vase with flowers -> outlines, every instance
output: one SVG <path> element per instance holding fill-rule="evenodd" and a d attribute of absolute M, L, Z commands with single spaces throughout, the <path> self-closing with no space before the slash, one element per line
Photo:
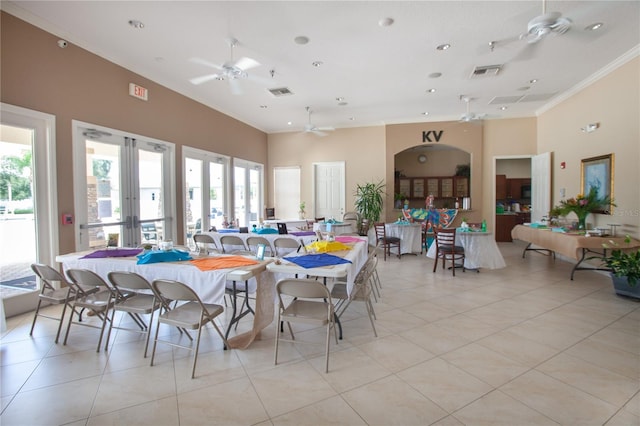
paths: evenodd
<path fill-rule="evenodd" d="M 596 212 L 615 205 L 609 196 L 600 197 L 598 194 L 598 190 L 596 187 L 592 187 L 587 195 L 579 194 L 575 197 L 560 201 L 560 204 L 554 207 L 550 212 L 550 216 L 555 217 L 562 216 L 566 216 L 570 213 L 574 213 L 577 217 L 578 221 L 577 229 L 580 231 L 586 231 L 586 219 L 590 213 Z"/>

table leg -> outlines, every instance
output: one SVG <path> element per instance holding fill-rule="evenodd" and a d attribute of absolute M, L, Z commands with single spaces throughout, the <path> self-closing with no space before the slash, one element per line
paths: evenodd
<path fill-rule="evenodd" d="M 570 278 L 573 282 L 575 271 L 584 270 L 611 271 L 611 270 L 607 268 L 591 267 L 581 267 L 582 262 L 586 260 L 594 258 L 603 259 L 606 255 L 606 249 L 602 252 L 595 251 L 587 248 L 582 248 L 582 255 L 578 262 L 574 266 L 571 272 Z M 587 253 L 592 253 L 598 256 L 593 256 L 587 259 L 585 259 Z"/>
<path fill-rule="evenodd" d="M 555 251 L 549 249 L 539 248 L 530 248 L 532 245 L 532 243 L 528 243 L 528 244 L 523 251 L 522 256 L 524 259 L 527 251 L 532 251 L 537 252 L 544 255 L 550 256 L 552 255 L 555 261 L 556 257 Z"/>

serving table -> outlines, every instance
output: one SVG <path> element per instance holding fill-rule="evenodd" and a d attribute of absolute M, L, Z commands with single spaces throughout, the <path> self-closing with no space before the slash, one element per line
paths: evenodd
<path fill-rule="evenodd" d="M 157 279 L 167 279 L 181 282 L 192 288 L 204 303 L 212 303 L 224 306 L 224 298 L 227 281 L 242 282 L 248 281 L 249 289 L 255 289 L 256 294 L 255 311 L 252 330 L 229 339 L 228 343 L 231 348 L 247 348 L 259 335 L 260 331 L 270 324 L 273 320 L 274 311 L 275 283 L 273 275 L 266 272 L 266 267 L 273 260 L 269 259 L 251 265 L 231 268 L 202 271 L 188 261 L 151 263 L 147 264 L 137 264 L 138 257 L 128 257 L 84 258 L 93 251 L 86 251 L 56 256 L 56 262 L 61 263 L 64 270 L 79 268 L 91 270 L 107 281 L 109 271 L 122 271 L 135 272 L 151 282 Z M 231 318 L 227 332 L 236 320 Z"/>
<path fill-rule="evenodd" d="M 601 270 L 608 271 L 609 269 L 582 265 L 590 253 L 590 258 L 605 258 L 607 251 L 603 244 L 622 249 L 631 249 L 640 247 L 640 241 L 633 239 L 627 244 L 624 237 L 608 237 L 588 236 L 576 233 L 555 232 L 550 228 L 535 228 L 525 225 L 516 225 L 511 232 L 513 239 L 517 239 L 528 243 L 523 252 L 522 257 L 524 258 L 527 251 L 538 251 L 545 250 L 555 255 L 556 252 L 577 261 L 572 270 L 570 276 L 573 281 L 575 271 L 582 270 Z"/>
<path fill-rule="evenodd" d="M 476 270 L 481 268 L 490 269 L 498 269 L 506 267 L 506 263 L 497 245 L 493 234 L 489 232 L 473 231 L 464 231 L 458 228 L 456 232 L 456 245 L 460 245 L 464 248 L 465 254 L 464 265 L 465 269 Z M 436 244 L 431 244 L 427 252 L 427 257 L 436 258 Z"/>

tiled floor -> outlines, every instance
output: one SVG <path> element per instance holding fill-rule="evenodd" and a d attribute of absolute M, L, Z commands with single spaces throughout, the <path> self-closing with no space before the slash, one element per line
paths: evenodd
<path fill-rule="evenodd" d="M 378 270 L 384 285 L 382 299 L 376 303 L 378 339 L 374 337 L 363 307 L 354 305 L 343 320 L 345 339 L 332 348 L 329 374 L 324 374 L 323 332 L 312 329 L 296 334 L 300 340 L 317 341 L 318 345 L 281 344 L 280 365 L 273 366 L 273 325 L 247 350 L 223 351 L 217 335 L 209 328 L 201 346 L 196 379 L 189 379 L 190 352 L 161 346 L 154 368 L 143 357 L 143 339 L 132 333 L 117 332 L 108 352 L 95 353 L 96 332 L 73 328 L 67 345 L 53 344 L 56 322 L 40 318 L 32 339 L 28 336 L 31 314 L 9 319 L 1 344 L 1 425 L 147 425 L 340 425 L 558 425 L 640 425 L 640 303 L 614 296 L 608 277 L 594 272 L 578 272 L 574 283 L 568 279 L 571 264 L 532 253 L 521 259 L 522 244 L 500 244 L 508 265 L 505 270 L 458 273 L 455 278 L 440 269 L 432 274 L 432 260 L 413 256 L 379 262 Z"/>

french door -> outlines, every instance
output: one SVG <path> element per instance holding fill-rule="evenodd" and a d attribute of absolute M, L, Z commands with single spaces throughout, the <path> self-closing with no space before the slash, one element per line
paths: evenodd
<path fill-rule="evenodd" d="M 144 244 L 155 245 L 161 240 L 174 240 L 176 228 L 173 218 L 175 213 L 175 192 L 174 145 L 169 143 L 80 122 L 74 121 L 74 190 L 76 217 L 76 248 L 80 250 L 109 246 L 135 247 Z"/>
<path fill-rule="evenodd" d="M 0 248 L 0 294 L 4 300 L 0 300 L 0 319 L 4 319 L 4 314 L 11 316 L 33 309 L 38 297 L 35 277 L 30 267 L 31 262 L 39 262 L 53 265 L 58 251 L 57 182 L 55 167 L 55 116 L 7 104 L 0 103 L 0 240 L 3 244 Z"/>
<path fill-rule="evenodd" d="M 228 180 L 229 158 L 221 155 L 189 147 L 183 147 L 183 161 L 184 181 L 186 185 L 185 192 L 186 196 L 184 201 L 185 221 L 184 225 L 185 233 L 185 240 L 189 246 L 194 247 L 193 235 L 200 232 L 209 230 L 211 226 L 222 229 L 224 220 L 229 215 L 228 208 L 228 193 L 227 186 Z"/>
<path fill-rule="evenodd" d="M 234 159 L 233 175 L 234 191 L 234 218 L 239 226 L 249 226 L 258 222 L 264 201 L 263 190 L 264 184 L 263 165 L 261 164 L 239 159 Z"/>

